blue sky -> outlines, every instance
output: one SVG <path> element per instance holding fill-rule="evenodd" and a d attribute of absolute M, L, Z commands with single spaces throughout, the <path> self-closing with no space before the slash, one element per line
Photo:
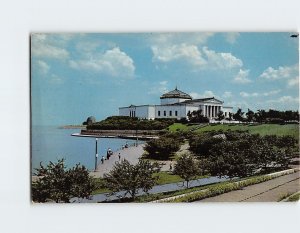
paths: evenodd
<path fill-rule="evenodd" d="M 32 106 L 32 124 L 37 125 L 51 125 L 80 124 L 89 116 L 95 116 L 98 121 L 110 115 L 118 115 L 118 107 L 133 104 L 160 104 L 160 95 L 177 87 L 195 98 L 214 97 L 224 101 L 226 106 L 240 107 L 246 111 L 248 107 L 253 110 L 262 109 L 299 110 L 299 57 L 298 38 L 290 38 L 291 33 L 232 33 L 181 33 L 95 34 L 32 34 L 31 41 L 31 84 Z"/>

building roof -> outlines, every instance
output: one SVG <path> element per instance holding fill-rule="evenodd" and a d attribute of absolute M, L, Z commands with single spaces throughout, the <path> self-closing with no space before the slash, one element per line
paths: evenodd
<path fill-rule="evenodd" d="M 171 98 L 176 98 L 187 99 L 192 100 L 192 97 L 186 93 L 183 92 L 177 89 L 177 86 L 175 89 L 162 95 L 160 98 L 160 99 Z"/>
<path fill-rule="evenodd" d="M 210 98 L 204 98 L 189 100 L 187 100 L 181 103 L 195 103 L 200 102 L 209 103 L 213 102 L 221 104 L 224 102 L 222 101 L 221 101 L 213 97 L 208 97 Z"/>

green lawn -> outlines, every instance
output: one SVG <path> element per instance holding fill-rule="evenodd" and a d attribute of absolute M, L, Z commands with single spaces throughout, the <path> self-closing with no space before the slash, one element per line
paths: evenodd
<path fill-rule="evenodd" d="M 257 133 L 263 136 L 264 135 L 276 135 L 281 136 L 286 135 L 290 135 L 299 140 L 299 125 L 297 124 L 288 124 L 286 125 L 272 124 L 250 125 L 232 124 L 219 124 L 215 125 L 208 125 L 200 128 L 194 131 L 198 133 L 215 130 L 216 131 L 221 130 L 225 131 L 230 130 L 247 130 L 251 133 L 255 134 Z M 173 125 L 169 126 L 169 130 L 172 131 L 176 131 L 177 129 L 181 130 L 186 131 L 190 130 L 198 126 L 193 125 L 191 126 L 180 124 L 182 123 L 174 123 Z"/>

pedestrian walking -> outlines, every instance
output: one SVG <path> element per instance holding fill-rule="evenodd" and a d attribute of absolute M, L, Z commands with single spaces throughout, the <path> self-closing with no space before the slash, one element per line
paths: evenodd
<path fill-rule="evenodd" d="M 121 157 L 120 152 L 118 155 L 119 160 L 120 162 Z"/>
<path fill-rule="evenodd" d="M 173 169 L 172 162 L 170 162 L 169 169 L 171 172 Z"/>
<path fill-rule="evenodd" d="M 101 161 L 103 165 L 105 158 L 104 160 L 104 156 L 102 156 Z"/>

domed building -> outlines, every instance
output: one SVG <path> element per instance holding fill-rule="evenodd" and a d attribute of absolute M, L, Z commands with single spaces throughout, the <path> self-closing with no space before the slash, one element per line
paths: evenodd
<path fill-rule="evenodd" d="M 135 105 L 131 105 L 127 107 L 119 107 L 119 116 L 125 116 L 136 117 L 145 119 L 166 118 L 177 118 L 175 119 L 187 118 L 187 114 L 190 112 L 196 111 L 201 109 L 203 115 L 207 117 L 211 120 L 215 119 L 220 111 L 223 111 L 225 117 L 229 117 L 229 113 L 232 113 L 232 107 L 227 107 L 223 106 L 224 102 L 217 99 L 213 97 L 208 98 L 194 99 L 188 94 L 184 92 L 177 89 L 177 87 L 171 91 L 164 94 L 160 97 L 161 103 L 160 105 L 141 105 L 137 106 Z"/>

